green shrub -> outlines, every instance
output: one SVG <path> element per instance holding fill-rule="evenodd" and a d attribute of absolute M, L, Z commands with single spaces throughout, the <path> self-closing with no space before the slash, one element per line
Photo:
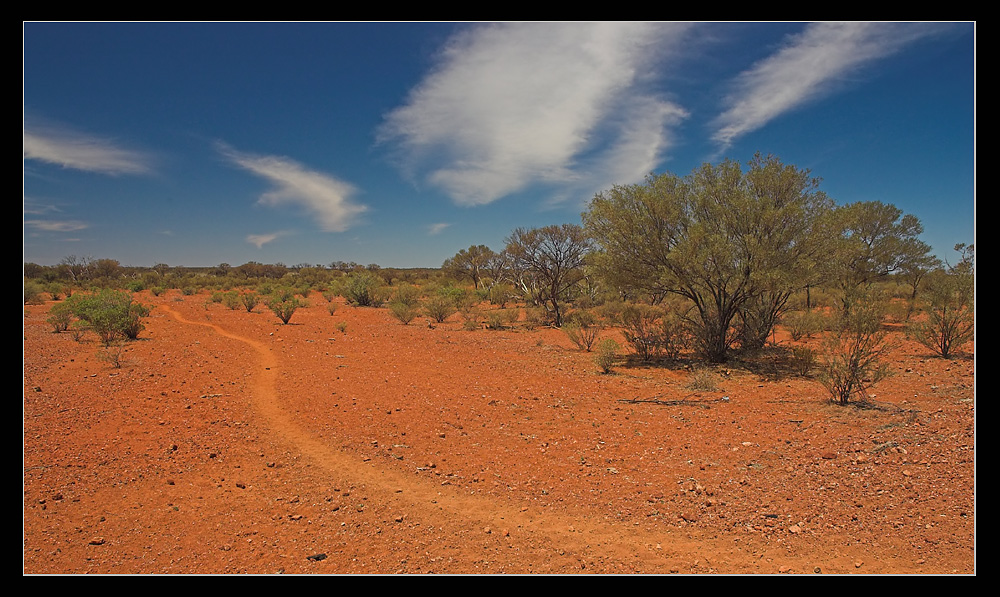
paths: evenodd
<path fill-rule="evenodd" d="M 105 289 L 96 294 L 77 294 L 66 300 L 75 316 L 86 324 L 87 328 L 93 330 L 106 346 L 117 340 L 126 339 L 136 339 L 145 326 L 142 322 L 142 318 L 148 316 L 150 308 L 134 301 L 131 292 Z"/>
<path fill-rule="evenodd" d="M 662 341 L 660 332 L 662 311 L 655 307 L 641 304 L 628 304 L 621 310 L 620 317 L 624 337 L 632 346 L 637 356 L 644 361 L 649 361 L 658 355 Z"/>
<path fill-rule="evenodd" d="M 499 309 L 487 311 L 486 316 L 486 328 L 492 330 L 502 330 L 511 327 L 518 317 L 517 311 L 511 310 Z"/>
<path fill-rule="evenodd" d="M 425 303 L 424 307 L 426 314 L 438 323 L 442 323 L 457 311 L 453 300 L 447 296 L 439 295 L 434 295 Z"/>
<path fill-rule="evenodd" d="M 81 342 L 88 328 L 85 322 L 77 320 L 71 323 L 68 329 L 69 332 L 74 341 Z"/>
<path fill-rule="evenodd" d="M 796 346 L 791 349 L 790 362 L 792 368 L 795 373 L 801 376 L 807 376 L 816 363 L 816 353 L 811 348 L 800 346 Z"/>
<path fill-rule="evenodd" d="M 23 284 L 24 298 L 24 304 L 36 304 L 42 302 L 42 296 L 43 288 L 41 284 L 34 280 L 24 278 Z"/>
<path fill-rule="evenodd" d="M 836 402 L 842 405 L 847 405 L 853 395 L 863 401 L 867 399 L 867 390 L 890 375 L 889 367 L 882 361 L 892 348 L 885 340 L 887 335 L 882 326 L 886 308 L 886 300 L 879 294 L 865 289 L 845 302 L 846 306 L 840 317 L 837 330 L 825 340 L 823 345 L 824 359 L 819 378 Z"/>
<path fill-rule="evenodd" d="M 52 327 L 54 333 L 59 333 L 67 330 L 73 321 L 72 305 L 64 302 L 56 305 L 51 309 L 47 321 Z"/>
<path fill-rule="evenodd" d="M 298 308 L 307 306 L 305 302 L 300 300 L 292 296 L 286 300 L 281 300 L 278 298 L 272 298 L 268 303 L 268 307 L 286 326 L 295 312 Z"/>
<path fill-rule="evenodd" d="M 781 321 L 788 331 L 793 341 L 798 341 L 805 337 L 809 337 L 822 331 L 824 326 L 825 318 L 822 314 L 817 311 L 797 311 L 784 314 Z"/>
<path fill-rule="evenodd" d="M 240 297 L 240 300 L 248 313 L 253 312 L 256 307 L 260 302 L 260 298 L 258 294 L 252 291 L 244 292 Z"/>
<path fill-rule="evenodd" d="M 944 358 L 948 359 L 954 356 L 954 352 L 973 339 L 975 334 L 974 279 L 971 273 L 957 273 L 953 271 L 930 278 L 924 294 L 928 301 L 928 306 L 925 320 L 911 324 L 907 329 L 907 335 Z"/>
<path fill-rule="evenodd" d="M 407 284 L 404 284 L 397 287 L 393 295 L 393 302 L 400 303 L 411 307 L 415 307 L 419 304 L 420 294 L 420 290 L 415 286 Z"/>
<path fill-rule="evenodd" d="M 514 295 L 514 288 L 512 285 L 504 283 L 498 283 L 489 288 L 488 295 L 488 299 L 490 303 L 501 308 L 505 308 Z"/>
<path fill-rule="evenodd" d="M 396 300 L 395 300 L 389 304 L 389 309 L 394 318 L 395 318 L 405 325 L 407 325 L 418 315 L 418 308 L 414 305 L 409 304 Z"/>
<path fill-rule="evenodd" d="M 590 352 L 601 330 L 601 327 L 595 315 L 591 312 L 587 310 L 580 310 L 572 313 L 566 318 L 568 322 L 561 328 L 564 332 L 575 345 L 582 350 Z"/>
<path fill-rule="evenodd" d="M 353 305 L 364 307 L 381 307 L 387 300 L 390 291 L 383 285 L 382 278 L 369 272 L 350 273 L 342 288 L 343 296 Z"/>
<path fill-rule="evenodd" d="M 529 307 L 525 309 L 525 327 L 530 330 L 533 330 L 542 325 L 547 321 L 547 315 L 544 309 L 539 307 Z"/>
<path fill-rule="evenodd" d="M 239 293 L 235 291 L 227 291 L 222 296 L 222 302 L 224 306 L 231 310 L 239 309 L 242 305 L 241 297 Z"/>
<path fill-rule="evenodd" d="M 618 353 L 620 346 L 614 339 L 606 338 L 597 344 L 597 351 L 595 355 L 595 362 L 604 374 L 608 374 L 613 371 L 613 367 L 618 357 Z"/>

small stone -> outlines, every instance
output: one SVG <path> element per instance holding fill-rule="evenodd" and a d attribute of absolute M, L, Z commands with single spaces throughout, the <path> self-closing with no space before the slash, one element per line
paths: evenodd
<path fill-rule="evenodd" d="M 99 546 L 97 545 L 102 545 L 105 543 L 105 539 L 102 537 L 97 536 L 99 537 L 94 537 L 90 539 L 89 544 L 92 545 Z"/>

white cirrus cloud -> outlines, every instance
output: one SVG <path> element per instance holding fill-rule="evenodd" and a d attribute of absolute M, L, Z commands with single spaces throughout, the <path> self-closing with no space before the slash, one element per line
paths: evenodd
<path fill-rule="evenodd" d="M 918 39 L 938 33 L 949 26 L 932 23 L 812 23 L 799 34 L 789 36 L 785 45 L 773 55 L 759 62 L 739 75 L 734 83 L 734 89 L 725 100 L 727 108 L 713 123 L 713 140 L 725 150 L 737 138 L 762 127 L 773 119 L 810 101 L 826 95 L 837 87 L 847 75 L 868 64 L 891 55 Z"/>
<path fill-rule="evenodd" d="M 111 175 L 134 174 L 147 174 L 152 172 L 152 159 L 145 153 L 120 147 L 117 143 L 107 139 L 82 133 L 64 126 L 26 122 L 23 131 L 23 158 L 53 164 L 65 168 Z"/>
<path fill-rule="evenodd" d="M 378 132 L 379 143 L 392 144 L 407 171 L 415 172 L 463 206 L 486 204 L 536 184 L 577 185 L 594 175 L 582 164 L 598 155 L 611 170 L 619 169 L 618 162 L 637 153 L 659 157 L 658 152 L 668 145 L 665 112 L 683 118 L 684 111 L 663 99 L 647 98 L 652 65 L 678 47 L 689 24 L 611 23 L 510 23 L 475 26 L 454 36 L 441 53 L 434 68 L 410 93 L 405 103 L 387 114 Z M 646 129 L 650 134 L 644 137 L 627 132 L 652 119 L 662 126 Z M 608 148 L 608 142 L 617 138 L 619 145 Z M 639 107 L 644 110 L 629 112 L 627 107 Z"/>
<path fill-rule="evenodd" d="M 291 204 L 304 208 L 314 216 L 323 230 L 330 232 L 343 232 L 350 228 L 368 208 L 364 205 L 355 202 L 351 199 L 358 191 L 354 186 L 327 174 L 309 169 L 288 157 L 249 154 L 237 151 L 220 142 L 217 149 L 234 164 L 273 183 L 274 189 L 263 194 L 258 203 L 273 206 Z"/>
<path fill-rule="evenodd" d="M 433 236 L 439 234 L 452 225 L 451 223 L 435 223 L 428 226 L 428 234 Z"/>
<path fill-rule="evenodd" d="M 280 231 L 280 232 L 267 233 L 263 234 L 253 234 L 247 235 L 246 240 L 249 243 L 254 245 L 259 249 L 263 247 L 263 245 L 271 242 L 283 236 L 287 236 L 287 232 Z"/>
<path fill-rule="evenodd" d="M 67 232 L 80 230 L 89 228 L 89 224 L 85 222 L 74 220 L 24 220 L 24 226 L 47 232 Z"/>

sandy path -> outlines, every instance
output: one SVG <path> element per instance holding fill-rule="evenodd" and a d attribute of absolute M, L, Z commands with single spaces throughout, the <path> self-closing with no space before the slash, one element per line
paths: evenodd
<path fill-rule="evenodd" d="M 640 529 L 604 524 L 597 520 L 532 511 L 526 507 L 515 507 L 484 496 L 464 494 L 454 487 L 434 485 L 430 482 L 386 468 L 382 468 L 334 448 L 303 429 L 281 405 L 281 393 L 278 383 L 280 368 L 285 366 L 265 344 L 231 332 L 210 322 L 193 321 L 164 304 L 160 307 L 180 323 L 202 327 L 222 336 L 247 345 L 258 356 L 254 366 L 253 404 L 270 428 L 296 452 L 304 456 L 335 478 L 347 480 L 370 491 L 377 491 L 397 509 L 408 513 L 408 517 L 425 520 L 431 526 L 458 529 L 488 529 L 492 532 L 508 533 L 516 527 L 520 539 L 545 552 L 585 554 L 594 549 L 626 561 L 642 561 L 643 565 L 652 567 L 665 566 L 665 556 L 683 553 L 686 559 L 697 559 L 706 546 L 701 543 L 674 537 L 669 540 L 670 550 L 664 551 L 663 544 L 667 538 L 661 528 L 654 536 L 643 533 Z M 710 549 L 706 553 L 719 553 Z"/>

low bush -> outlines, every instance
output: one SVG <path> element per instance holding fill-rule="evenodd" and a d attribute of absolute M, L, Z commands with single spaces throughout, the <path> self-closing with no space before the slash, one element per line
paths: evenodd
<path fill-rule="evenodd" d="M 458 311 L 453 300 L 446 296 L 438 295 L 434 295 L 425 303 L 424 307 L 426 314 L 438 323 L 442 323 Z"/>
<path fill-rule="evenodd" d="M 515 310 L 497 309 L 499 310 L 491 310 L 486 312 L 486 328 L 492 330 L 501 330 L 509 328 L 516 322 L 519 313 Z"/>
<path fill-rule="evenodd" d="M 942 274 L 928 280 L 928 286 L 924 293 L 929 302 L 924 320 L 910 324 L 907 329 L 907 335 L 942 357 L 948 359 L 953 357 L 955 351 L 975 338 L 974 280 L 971 274 L 966 274 L 950 272 L 946 274 Z"/>
<path fill-rule="evenodd" d="M 24 298 L 24 304 L 32 304 L 41 303 L 43 299 L 42 295 L 43 291 L 42 285 L 36 281 L 24 278 L 23 284 Z"/>
<path fill-rule="evenodd" d="M 248 313 L 253 312 L 256 307 L 260 302 L 260 298 L 258 294 L 252 291 L 244 292 L 240 297 L 240 300 Z"/>
<path fill-rule="evenodd" d="M 122 357 L 124 350 L 122 342 L 116 341 L 104 347 L 97 355 L 98 360 L 109 364 L 116 369 L 122 367 L 124 361 Z"/>
<path fill-rule="evenodd" d="M 619 316 L 626 340 L 631 344 L 637 356 L 644 361 L 650 361 L 661 356 L 672 360 L 678 358 L 682 351 L 688 349 L 691 344 L 691 336 L 687 323 L 679 312 L 641 304 L 627 304 L 621 310 Z"/>
<path fill-rule="evenodd" d="M 286 325 L 289 323 L 291 318 L 298 308 L 307 306 L 305 302 L 300 300 L 294 296 L 286 300 L 282 300 L 275 298 L 268 302 L 268 308 Z"/>
<path fill-rule="evenodd" d="M 504 283 L 498 283 L 489 288 L 488 297 L 490 303 L 501 308 L 506 308 L 507 304 L 514 296 L 514 288 L 512 285 Z"/>
<path fill-rule="evenodd" d="M 369 272 L 352 273 L 348 276 L 341 290 L 344 296 L 352 305 L 364 307 L 381 307 L 388 299 L 389 291 L 383 284 L 382 278 Z"/>
<path fill-rule="evenodd" d="M 240 294 L 235 291 L 228 291 L 222 295 L 222 302 L 224 306 L 231 310 L 238 310 L 242 305 Z"/>
<path fill-rule="evenodd" d="M 848 306 L 841 314 L 836 331 L 825 340 L 823 346 L 824 359 L 819 378 L 836 402 L 842 405 L 848 404 L 852 396 L 864 401 L 870 388 L 890 375 L 888 367 L 883 361 L 893 347 L 886 342 L 886 333 L 882 327 L 887 304 L 883 296 L 870 290 L 862 292 L 845 302 Z"/>
<path fill-rule="evenodd" d="M 608 374 L 613 372 L 613 368 L 618 358 L 618 354 L 620 346 L 615 340 L 607 338 L 597 343 L 597 350 L 594 358 L 595 362 L 604 374 Z"/>
<path fill-rule="evenodd" d="M 420 290 L 415 286 L 407 284 L 404 284 L 397 287 L 393 295 L 392 302 L 399 303 L 411 307 L 415 307 L 419 304 L 420 294 Z"/>
<path fill-rule="evenodd" d="M 105 289 L 96 294 L 77 294 L 66 300 L 74 316 L 85 323 L 86 327 L 94 331 L 106 346 L 120 339 L 136 339 L 145 327 L 141 319 L 149 315 L 150 308 L 134 301 L 130 292 Z"/>
<path fill-rule="evenodd" d="M 597 318 L 593 313 L 587 310 L 580 310 L 571 313 L 567 318 L 567 323 L 561 328 L 564 332 L 575 345 L 582 350 L 590 352 L 600 333 L 601 327 Z"/>
<path fill-rule="evenodd" d="M 797 311 L 786 313 L 782 318 L 782 322 L 785 327 L 794 341 L 798 341 L 805 337 L 810 337 L 814 334 L 820 333 L 823 330 L 826 318 L 822 314 L 817 311 Z"/>
<path fill-rule="evenodd" d="M 50 311 L 47 321 L 52 327 L 54 333 L 59 333 L 68 330 L 73 321 L 72 305 L 64 302 L 54 306 Z"/>
<path fill-rule="evenodd" d="M 793 371 L 798 375 L 806 377 L 815 365 L 816 361 L 816 353 L 811 348 L 800 346 L 792 347 L 790 358 L 790 363 Z"/>
<path fill-rule="evenodd" d="M 689 380 L 688 387 L 693 390 L 714 392 L 718 390 L 718 380 L 716 375 L 711 371 L 704 369 L 699 369 L 694 372 Z"/>
<path fill-rule="evenodd" d="M 393 317 L 395 318 L 405 325 L 407 325 L 416 317 L 419 312 L 417 306 L 396 300 L 395 300 L 389 304 L 389 310 Z"/>

